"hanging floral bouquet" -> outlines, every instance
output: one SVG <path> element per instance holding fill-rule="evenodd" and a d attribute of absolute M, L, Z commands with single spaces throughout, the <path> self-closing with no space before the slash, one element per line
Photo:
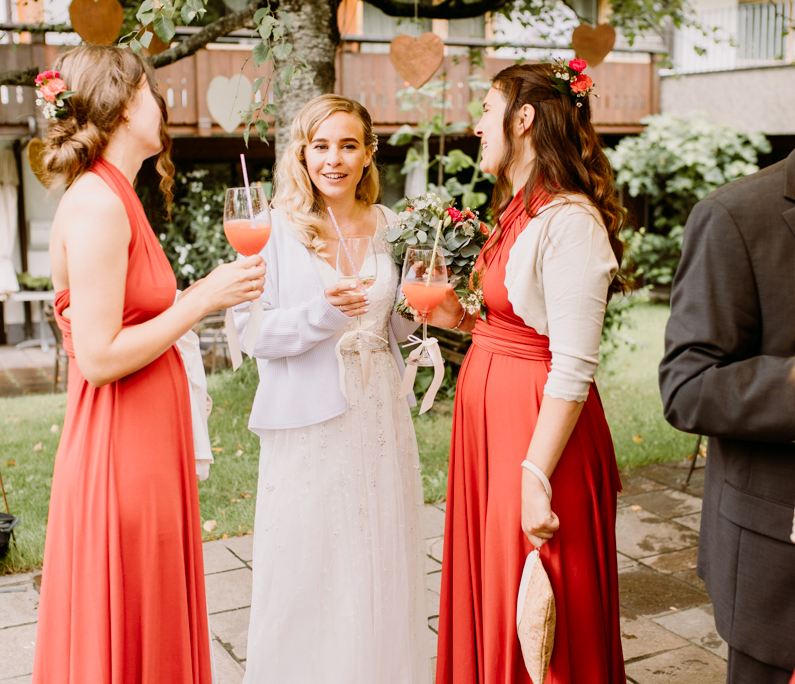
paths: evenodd
<path fill-rule="evenodd" d="M 392 247 L 392 259 L 402 267 L 407 246 L 417 246 L 432 249 L 437 238 L 437 231 L 441 231 L 438 242 L 445 257 L 449 283 L 453 285 L 460 302 L 470 314 L 479 313 L 485 321 L 485 310 L 479 272 L 473 272 L 476 261 L 490 234 L 487 226 L 479 220 L 478 214 L 468 208 L 462 211 L 454 208 L 454 201 L 446 201 L 434 193 L 428 193 L 406 201 L 407 209 L 400 213 L 385 238 Z M 397 307 L 397 311 L 408 320 L 414 320 L 414 311 L 403 300 Z"/>

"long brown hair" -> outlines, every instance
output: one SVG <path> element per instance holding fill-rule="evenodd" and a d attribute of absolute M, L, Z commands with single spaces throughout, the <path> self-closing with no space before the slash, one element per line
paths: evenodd
<path fill-rule="evenodd" d="M 505 150 L 500 163 L 491 204 L 495 217 L 501 215 L 511 200 L 513 191 L 508 175 L 519 145 L 513 133 L 516 118 L 522 106 L 529 104 L 535 108 L 535 117 L 529 135 L 535 155 L 530 176 L 525 186 L 523 197 L 526 209 L 530 214 L 530 202 L 534 189 L 539 187 L 550 196 L 565 194 L 583 194 L 594 204 L 603 219 L 612 249 L 620 266 L 625 246 L 619 236 L 626 213 L 619 203 L 613 184 L 613 172 L 591 120 L 591 110 L 588 97 L 577 99 L 583 105 L 578 108 L 571 96 L 556 89 L 553 82 L 553 67 L 549 64 L 525 64 L 508 67 L 497 74 L 492 83 L 506 101 L 503 123 Z M 626 279 L 620 270 L 609 287 L 608 298 L 627 289 Z M 498 221 L 490 246 L 494 246 L 500 239 L 502 228 Z"/>
<path fill-rule="evenodd" d="M 123 122 L 124 112 L 136 94 L 144 74 L 151 92 L 163 113 L 160 128 L 161 149 L 156 162 L 156 169 L 160 177 L 160 190 L 164 194 L 169 215 L 173 192 L 174 167 L 170 155 L 172 142 L 167 130 L 168 112 L 166 104 L 158 89 L 155 71 L 147 62 L 130 50 L 110 46 L 84 45 L 71 50 L 59 57 L 54 67 L 64 82 L 67 89 L 76 93 L 63 103 L 68 116 L 52 121 L 44 143 L 43 166 L 48 186 L 60 181 L 68 187 L 98 159 L 107 146 L 112 135 Z"/>

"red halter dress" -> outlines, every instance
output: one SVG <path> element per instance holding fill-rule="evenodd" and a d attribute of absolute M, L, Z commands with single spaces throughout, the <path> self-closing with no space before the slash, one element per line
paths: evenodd
<path fill-rule="evenodd" d="M 460 372 L 455 401 L 446 514 L 438 641 L 437 684 L 529 684 L 516 631 L 516 600 L 525 558 L 533 548 L 521 529 L 521 466 L 534 431 L 551 363 L 549 339 L 526 325 L 512 310 L 504 280 L 510 250 L 530 220 L 519 191 L 500 220 L 504 229 L 500 240 L 489 255 L 483 286 L 488 322 L 478 321 L 473 333 L 472 344 Z M 552 508 L 560 519 L 560 529 L 540 550 L 556 599 L 557 625 L 552 661 L 544 684 L 625 684 L 620 634 L 615 529 L 617 492 L 620 484 L 611 437 L 597 391 L 592 384 L 583 411 L 552 476 Z M 538 195 L 532 198 L 533 214 L 549 199 Z"/>
<path fill-rule="evenodd" d="M 211 684 L 210 646 L 204 583 L 199 507 L 187 379 L 179 353 L 174 345 L 143 369 L 96 389 L 82 375 L 74 354 L 70 321 L 61 315 L 70 304 L 69 289 L 56 294 L 55 312 L 70 359 L 66 416 L 55 465 L 46 538 L 33 682 L 39 684 Z M 176 280 L 131 185 L 119 170 L 101 159 L 91 168 L 124 202 L 131 229 L 123 318 L 124 327 L 144 323 L 172 305 L 176 292 Z"/>

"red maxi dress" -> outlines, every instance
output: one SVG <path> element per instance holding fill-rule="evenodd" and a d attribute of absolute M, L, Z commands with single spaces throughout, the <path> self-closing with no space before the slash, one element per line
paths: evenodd
<path fill-rule="evenodd" d="M 488 322 L 478 321 L 472 336 L 472 344 L 460 372 L 455 400 L 446 513 L 438 642 L 437 684 L 530 684 L 516 631 L 516 596 L 526 556 L 533 548 L 521 528 L 521 469 L 536 423 L 551 362 L 548 339 L 526 325 L 513 311 L 504 282 L 509 251 L 529 220 L 520 190 L 502 216 L 503 235 L 489 255 L 483 287 Z M 620 484 L 611 437 L 597 391 L 592 384 L 580 418 L 552 476 L 552 508 L 559 517 L 560 528 L 540 552 L 556 599 L 557 623 L 552 661 L 544 684 L 625 684 L 620 636 L 615 531 L 616 497 Z M 545 200 L 537 195 L 533 200 L 533 213 Z"/>
<path fill-rule="evenodd" d="M 174 346 L 141 370 L 99 388 L 92 387 L 82 375 L 74 356 L 70 324 L 61 314 L 71 301 L 68 289 L 56 294 L 55 312 L 70 359 L 66 416 L 55 465 L 46 539 L 33 684 L 211 684 L 210 644 L 206 609 L 198 495 L 195 470 L 188 385 L 180 354 Z M 117 168 L 100 159 L 92 168 L 124 202 L 131 230 L 123 319 L 124 327 L 144 323 L 172 305 L 176 292 L 176 279 L 129 182 Z"/>

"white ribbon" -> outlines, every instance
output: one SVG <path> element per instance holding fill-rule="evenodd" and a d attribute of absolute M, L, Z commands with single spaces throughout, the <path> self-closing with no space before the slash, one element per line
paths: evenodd
<path fill-rule="evenodd" d="M 240 340 L 235 324 L 232 308 L 227 309 L 225 319 L 225 331 L 232 364 L 234 372 L 242 365 L 242 357 L 241 348 L 249 357 L 253 357 L 253 352 L 263 317 L 263 307 L 259 298 L 251 302 L 249 319 L 244 337 Z"/>
<path fill-rule="evenodd" d="M 432 407 L 436 394 L 442 383 L 444 376 L 444 363 L 438 343 L 436 338 L 431 337 L 424 341 L 414 335 L 410 335 L 407 342 L 403 348 L 415 345 L 420 345 L 410 353 L 408 358 L 400 392 L 400 396 L 405 396 L 412 391 L 418 367 L 419 358 L 423 349 L 427 349 L 433 363 L 434 373 L 434 378 L 424 397 L 421 405 L 420 414 L 424 413 Z"/>
<path fill-rule="evenodd" d="M 345 371 L 344 360 L 342 354 L 342 348 L 344 344 L 347 348 L 349 344 L 353 343 L 353 349 L 359 353 L 362 375 L 362 390 L 368 385 L 371 371 L 371 349 L 365 344 L 357 345 L 356 343 L 367 337 L 383 341 L 388 345 L 387 341 L 369 329 L 375 323 L 372 321 L 359 328 L 351 330 L 343 334 L 338 341 L 335 347 L 335 352 L 338 362 L 339 379 L 340 389 L 347 401 L 347 395 L 345 379 Z"/>

